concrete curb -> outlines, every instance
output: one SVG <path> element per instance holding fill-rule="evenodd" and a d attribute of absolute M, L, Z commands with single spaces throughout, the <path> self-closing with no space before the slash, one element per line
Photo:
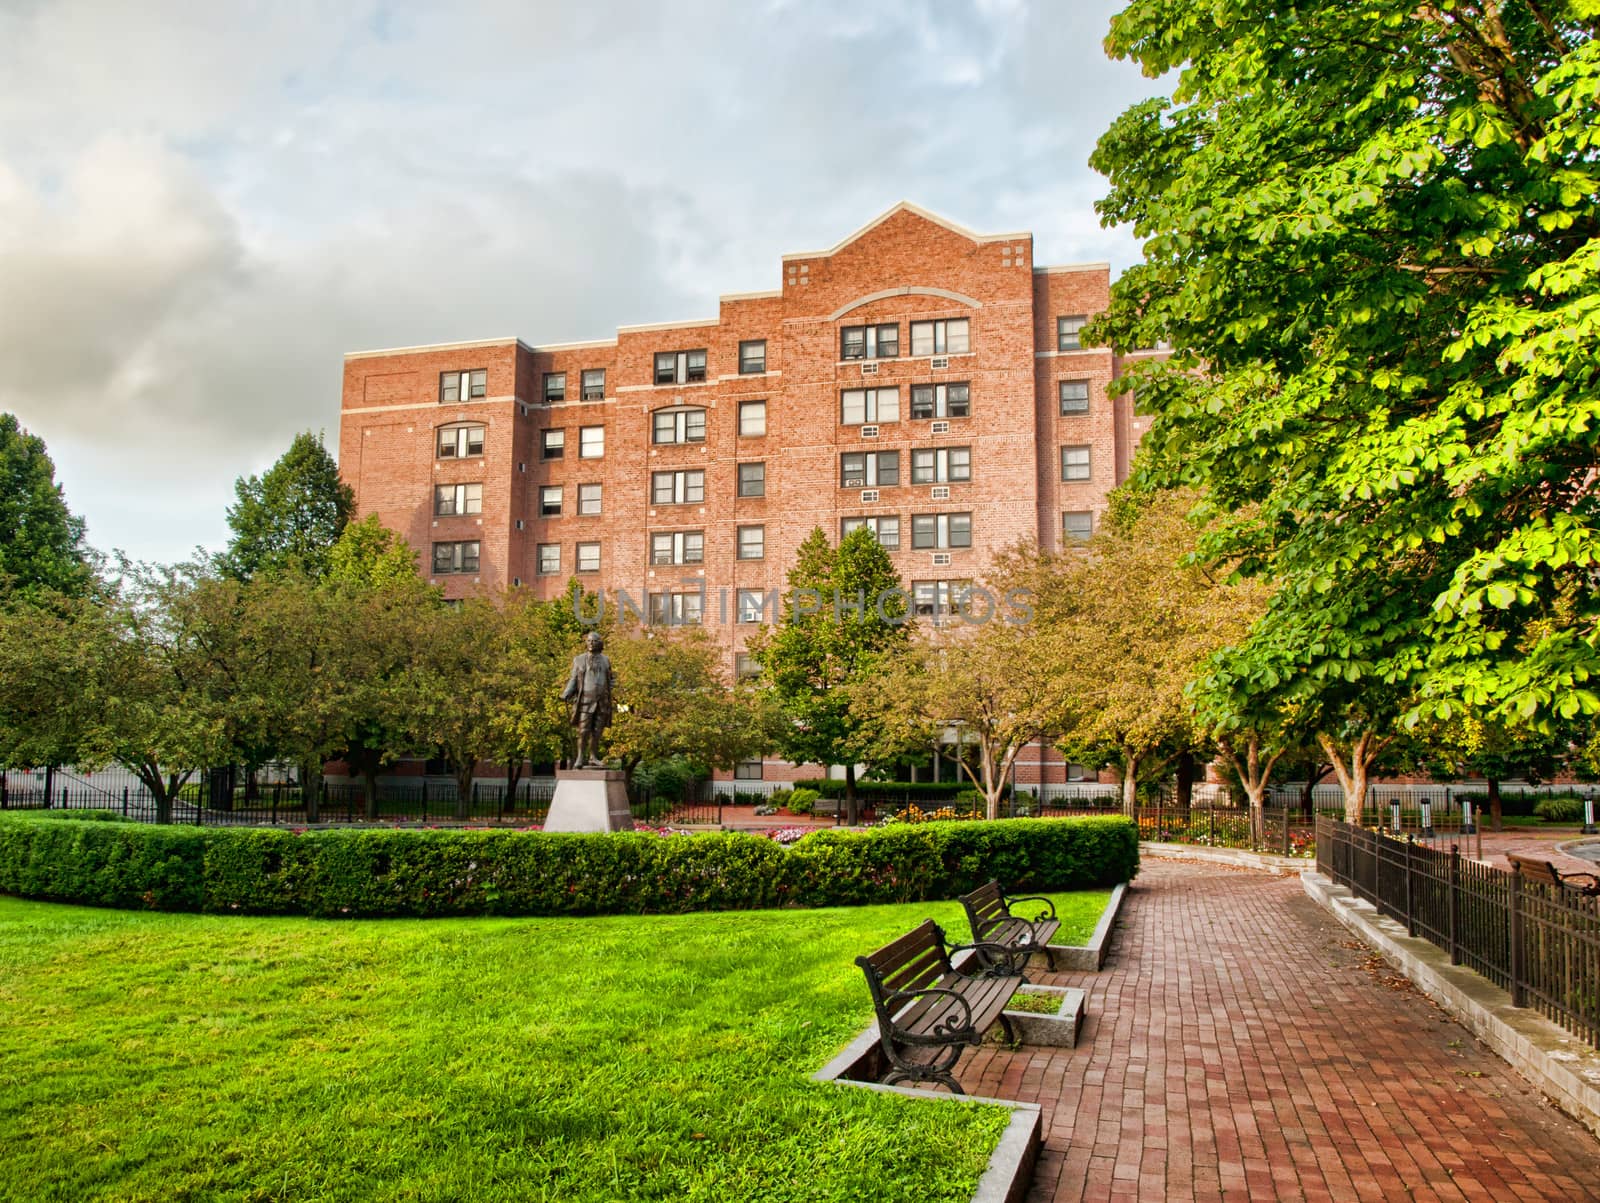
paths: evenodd
<path fill-rule="evenodd" d="M 1110 935 L 1117 920 L 1129 882 L 1116 885 L 1091 937 L 1085 945 L 1046 945 L 1058 971 L 1099 972 L 1106 958 Z"/>
<path fill-rule="evenodd" d="M 1424 939 L 1409 937 L 1403 925 L 1379 915 L 1374 907 L 1312 870 L 1300 876 L 1305 892 L 1400 971 L 1427 996 L 1446 1010 L 1565 1112 L 1600 1137 L 1600 1053 L 1530 1009 L 1512 1007 L 1509 994 L 1467 968 L 1450 964 L 1448 954 Z"/>
<path fill-rule="evenodd" d="M 814 1080 L 956 1105 L 995 1104 L 1011 1109 L 1011 1118 L 973 1194 L 973 1203 L 1020 1203 L 1026 1195 L 1042 1142 L 1042 1110 L 1039 1104 L 980 1096 L 938 1093 L 902 1086 L 884 1085 L 874 1080 L 882 1071 L 878 1029 L 875 1021 L 813 1076 Z"/>
<path fill-rule="evenodd" d="M 1142 841 L 1140 845 L 1141 854 L 1160 858 L 1194 860 L 1266 871 L 1277 875 L 1302 873 L 1314 866 L 1315 860 L 1309 857 L 1287 857 L 1277 854 L 1255 852 L 1239 849 L 1219 848 L 1206 846 Z"/>

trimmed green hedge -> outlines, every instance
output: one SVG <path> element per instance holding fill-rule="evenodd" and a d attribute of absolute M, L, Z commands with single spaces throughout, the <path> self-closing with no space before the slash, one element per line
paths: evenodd
<path fill-rule="evenodd" d="M 1057 891 L 1110 885 L 1131 878 L 1138 868 L 1137 828 L 1121 817 L 940 823 L 811 834 L 787 849 L 766 837 L 742 833 L 661 836 L 637 833 L 594 835 L 472 830 L 336 830 L 309 832 L 275 829 L 167 827 L 117 822 L 55 822 L 33 817 L 0 815 L 0 893 L 95 905 L 163 910 L 362 917 L 640 913 L 884 903 L 952 898 L 994 877 L 1017 891 Z"/>

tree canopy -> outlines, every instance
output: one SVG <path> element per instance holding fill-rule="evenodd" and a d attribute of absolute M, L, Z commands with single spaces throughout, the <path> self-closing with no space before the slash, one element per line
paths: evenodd
<path fill-rule="evenodd" d="M 84 546 L 84 522 L 69 511 L 61 487 L 56 483 L 54 465 L 41 438 L 22 429 L 14 414 L 0 414 L 0 585 L 25 593 L 47 591 L 80 596 L 91 583 L 92 573 Z"/>
<path fill-rule="evenodd" d="M 1101 139 L 1092 162 L 1111 179 L 1102 217 L 1132 224 L 1146 255 L 1115 284 L 1111 308 L 1088 335 L 1124 348 L 1172 345 L 1171 359 L 1145 362 L 1126 383 L 1155 419 L 1140 458 L 1144 483 L 1203 485 L 1206 512 L 1219 515 L 1204 551 L 1278 584 L 1268 612 L 1217 673 L 1239 716 L 1296 710 L 1340 750 L 1347 790 L 1376 753 L 1374 733 L 1395 721 L 1461 714 L 1543 727 L 1600 709 L 1600 605 L 1596 478 L 1600 427 L 1600 161 L 1599 5 L 1593 0 L 1402 0 L 1190 3 L 1134 0 L 1114 19 L 1107 49 L 1155 74 L 1182 72 L 1172 100 L 1150 100 L 1124 113 Z"/>
<path fill-rule="evenodd" d="M 227 549 L 219 558 L 219 567 L 225 575 L 246 580 L 257 574 L 295 570 L 319 580 L 328 570 L 330 554 L 354 513 L 354 492 L 340 479 L 335 461 L 318 438 L 308 431 L 297 435 L 284 455 L 262 475 L 239 478 L 235 483 L 236 504 L 227 509 L 227 521 L 234 534 Z"/>

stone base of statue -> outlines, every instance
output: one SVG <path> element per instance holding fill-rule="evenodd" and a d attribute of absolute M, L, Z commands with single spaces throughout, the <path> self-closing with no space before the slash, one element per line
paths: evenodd
<path fill-rule="evenodd" d="M 547 832 L 610 832 L 634 829 L 626 788 L 626 774 L 619 770 L 595 768 L 557 770 L 557 784 L 543 829 Z"/>

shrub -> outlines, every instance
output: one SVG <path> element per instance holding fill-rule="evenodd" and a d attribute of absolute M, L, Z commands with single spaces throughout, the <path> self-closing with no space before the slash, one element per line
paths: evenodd
<path fill-rule="evenodd" d="M 788 807 L 792 798 L 793 790 L 786 788 L 780 788 L 767 795 L 764 801 L 765 806 L 775 809 L 782 809 Z"/>
<path fill-rule="evenodd" d="M 638 833 L 595 835 L 514 831 L 396 829 L 307 831 L 279 829 L 169 827 L 117 822 L 61 823 L 0 814 L 0 892 L 84 904 L 163 910 L 337 916 L 543 915 L 672 912 L 895 902 L 954 897 L 995 876 L 1013 890 L 1064 890 L 1107 885 L 1130 878 L 1138 867 L 1137 829 L 1123 818 L 931 823 L 868 830 L 814 832 L 786 849 L 774 840 L 739 832 L 673 836 Z"/>
<path fill-rule="evenodd" d="M 801 787 L 790 791 L 787 807 L 791 814 L 804 815 L 812 813 L 820 796 L 817 791 L 809 788 Z"/>
<path fill-rule="evenodd" d="M 1584 809 L 1582 801 L 1574 796 L 1551 796 L 1541 799 L 1533 808 L 1533 813 L 1548 822 L 1568 823 L 1581 821 Z"/>
<path fill-rule="evenodd" d="M 633 781 L 636 787 L 650 792 L 654 797 L 670 801 L 682 801 L 691 786 L 706 775 L 703 767 L 683 756 L 676 756 L 662 760 L 648 762 L 637 767 L 633 774 Z"/>
<path fill-rule="evenodd" d="M 986 807 L 986 800 L 984 794 L 977 789 L 967 788 L 956 793 L 953 798 L 953 804 L 958 809 L 984 811 Z"/>

